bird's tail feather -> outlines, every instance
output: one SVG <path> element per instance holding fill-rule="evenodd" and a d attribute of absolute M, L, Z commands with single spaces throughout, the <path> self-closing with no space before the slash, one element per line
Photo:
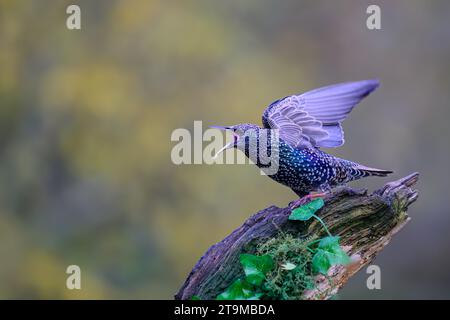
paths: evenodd
<path fill-rule="evenodd" d="M 359 165 L 355 168 L 363 172 L 365 176 L 377 176 L 384 177 L 388 175 L 389 174 L 393 173 L 393 171 L 389 170 L 380 169 L 368 167 L 361 165 Z"/>

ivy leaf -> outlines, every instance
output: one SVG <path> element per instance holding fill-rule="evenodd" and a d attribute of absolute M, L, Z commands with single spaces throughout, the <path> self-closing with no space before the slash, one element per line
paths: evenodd
<path fill-rule="evenodd" d="M 249 254 L 240 254 L 240 261 L 245 273 L 246 277 L 246 281 L 256 286 L 260 286 L 265 278 L 265 274 L 273 269 L 274 265 L 273 258 L 269 255 L 264 255 L 260 256 Z"/>
<path fill-rule="evenodd" d="M 295 264 L 288 262 L 287 262 L 283 264 L 282 263 L 281 267 L 284 271 L 285 270 L 289 271 L 295 269 L 297 266 Z"/>
<path fill-rule="evenodd" d="M 339 247 L 339 243 L 340 237 L 338 236 L 328 236 L 321 239 L 318 245 L 318 248 L 329 250 L 331 250 L 332 251 L 336 246 Z"/>
<path fill-rule="evenodd" d="M 328 270 L 331 266 L 329 257 L 328 256 L 328 252 L 327 252 L 323 250 L 317 250 L 317 251 L 314 255 L 312 261 L 312 266 L 313 272 L 318 273 L 327 274 Z"/>
<path fill-rule="evenodd" d="M 313 271 L 319 273 L 326 274 L 331 266 L 338 265 L 345 265 L 349 263 L 350 259 L 348 255 L 344 252 L 339 244 L 339 236 L 330 236 L 322 239 L 321 240 L 318 245 L 317 250 L 312 260 L 312 265 Z"/>
<path fill-rule="evenodd" d="M 322 198 L 317 198 L 293 210 L 288 219 L 291 220 L 295 220 L 306 221 L 310 219 L 314 214 L 317 211 L 324 206 L 324 202 Z"/>
<path fill-rule="evenodd" d="M 254 292 L 253 288 L 248 282 L 237 279 L 234 283 L 229 286 L 224 292 L 217 296 L 216 300 L 258 300 L 264 294 L 260 293 Z"/>
<path fill-rule="evenodd" d="M 265 274 L 274 268 L 274 263 L 272 257 L 269 255 L 264 255 L 260 256 L 249 254 L 240 254 L 240 261 L 246 275 L 246 280 L 238 279 L 233 283 L 222 293 L 218 295 L 217 300 L 257 300 L 264 294 L 259 292 L 255 292 L 254 286 L 260 286 L 265 278 Z"/>

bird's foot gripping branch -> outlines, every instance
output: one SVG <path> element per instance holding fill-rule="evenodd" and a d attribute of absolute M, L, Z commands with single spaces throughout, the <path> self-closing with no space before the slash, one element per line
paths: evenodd
<path fill-rule="evenodd" d="M 316 199 L 294 210 L 272 206 L 257 213 L 222 241 L 212 246 L 198 262 L 180 290 L 176 295 L 178 299 L 326 299 L 332 296 L 360 269 L 371 262 L 382 248 L 388 244 L 394 234 L 402 228 L 409 220 L 406 210 L 417 198 L 418 192 L 410 188 L 417 183 L 418 174 L 414 173 L 404 178 L 387 184 L 382 188 L 370 194 L 365 191 L 342 188 L 336 189 L 322 199 Z"/>

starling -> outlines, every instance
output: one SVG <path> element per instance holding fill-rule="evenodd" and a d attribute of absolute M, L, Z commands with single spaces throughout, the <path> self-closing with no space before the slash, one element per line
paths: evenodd
<path fill-rule="evenodd" d="M 344 144 L 344 133 L 341 124 L 356 104 L 377 88 L 380 83 L 376 80 L 365 80 L 363 81 L 341 83 L 320 88 L 298 95 L 292 95 L 275 101 L 268 106 L 263 113 L 262 120 L 263 128 L 253 124 L 240 124 L 232 126 L 214 126 L 213 128 L 229 130 L 233 133 L 233 140 L 217 152 L 216 156 L 225 149 L 234 147 L 242 151 L 259 167 L 263 170 L 268 165 L 262 162 L 260 151 L 262 136 L 270 140 L 275 137 L 271 129 L 277 129 L 278 137 L 276 146 L 278 153 L 278 169 L 268 177 L 290 188 L 301 198 L 311 198 L 322 195 L 333 187 L 368 176 L 385 176 L 393 171 L 372 168 L 325 153 L 320 147 L 334 148 Z M 275 151 L 273 143 L 266 143 L 266 154 L 270 154 Z M 256 155 L 251 154 L 252 141 L 256 141 Z"/>

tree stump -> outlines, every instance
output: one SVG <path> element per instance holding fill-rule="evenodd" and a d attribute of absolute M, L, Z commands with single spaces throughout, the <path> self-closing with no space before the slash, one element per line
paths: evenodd
<path fill-rule="evenodd" d="M 336 294 L 339 289 L 343 287 L 350 277 L 373 260 L 376 256 L 390 241 L 394 234 L 398 232 L 410 219 L 407 213 L 408 206 L 418 198 L 418 191 L 411 188 L 417 183 L 419 174 L 413 173 L 401 179 L 388 183 L 380 189 L 368 195 L 367 190 L 357 190 L 347 187 L 338 187 L 324 197 L 325 206 L 317 214 L 325 223 L 332 234 L 340 236 L 342 246 L 351 258 L 351 264 L 344 266 L 334 266 L 329 269 L 327 277 L 320 275 L 316 275 L 314 288 L 304 292 L 303 299 L 327 299 Z M 253 253 L 257 244 L 276 236 L 279 232 L 285 232 L 299 237 L 324 236 L 324 229 L 315 219 L 304 222 L 287 220 L 291 212 L 290 207 L 282 208 L 271 206 L 252 216 L 223 240 L 209 248 L 193 268 L 185 282 L 176 295 L 175 299 L 189 299 L 194 295 L 202 299 L 215 299 L 217 295 L 224 291 L 232 282 L 243 275 L 242 268 L 239 261 L 240 253 Z"/>

